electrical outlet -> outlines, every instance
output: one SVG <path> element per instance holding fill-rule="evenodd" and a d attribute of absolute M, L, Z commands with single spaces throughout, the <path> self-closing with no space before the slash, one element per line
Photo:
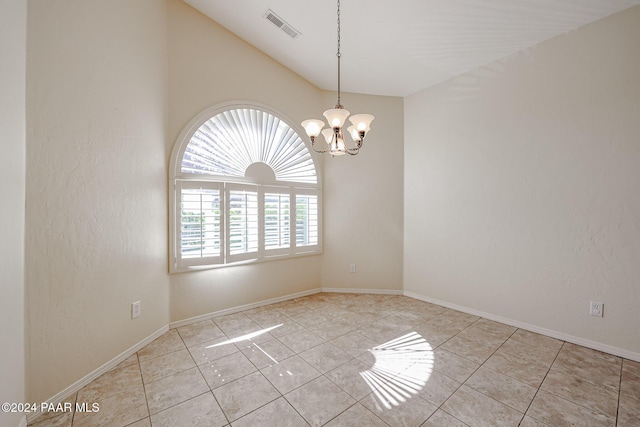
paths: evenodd
<path fill-rule="evenodd" d="M 599 317 L 603 317 L 603 311 L 604 307 L 603 303 L 594 301 L 591 301 L 590 306 L 590 315 Z"/>
<path fill-rule="evenodd" d="M 141 303 L 140 301 L 136 301 L 131 304 L 131 318 L 133 319 L 139 317 L 141 313 Z"/>
<path fill-rule="evenodd" d="M 356 273 L 356 264 L 350 264 L 349 267 L 349 272 L 352 273 Z"/>

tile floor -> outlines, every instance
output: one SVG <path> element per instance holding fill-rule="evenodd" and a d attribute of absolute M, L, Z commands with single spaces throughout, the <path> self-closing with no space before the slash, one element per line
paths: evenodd
<path fill-rule="evenodd" d="M 33 426 L 40 426 L 322 426 L 526 426 L 640 426 L 640 363 L 631 361 L 407 297 L 382 295 L 322 293 L 172 329 L 79 391 L 69 402 L 99 403 L 99 411 L 43 415 Z"/>

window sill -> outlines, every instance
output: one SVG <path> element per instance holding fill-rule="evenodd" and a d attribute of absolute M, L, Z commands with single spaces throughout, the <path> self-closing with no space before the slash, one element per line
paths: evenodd
<path fill-rule="evenodd" d="M 275 255 L 239 261 L 231 263 L 221 264 L 198 265 L 181 268 L 170 269 L 169 274 L 177 274 L 217 269 L 229 268 L 274 261 L 282 261 L 311 256 L 320 255 L 322 254 L 322 250 L 312 250 L 314 251 L 302 252 L 292 255 Z"/>

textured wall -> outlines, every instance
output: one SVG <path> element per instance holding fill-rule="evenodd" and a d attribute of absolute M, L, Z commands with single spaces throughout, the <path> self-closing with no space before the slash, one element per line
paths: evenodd
<path fill-rule="evenodd" d="M 405 99 L 405 242 L 404 283 L 407 291 L 640 354 L 640 222 L 640 7 L 635 7 L 541 44 L 521 53 Z M 589 300 L 605 302 L 604 319 L 588 315 Z"/>
<path fill-rule="evenodd" d="M 320 158 L 320 165 L 324 165 L 323 179 L 324 191 L 324 255 L 192 273 L 171 275 L 171 318 L 175 321 L 227 308 L 316 288 L 400 289 L 402 281 L 402 193 L 402 98 L 344 94 L 343 101 L 352 113 L 368 112 L 377 116 L 372 134 L 363 153 L 356 157 Z M 247 100 L 264 104 L 280 111 L 296 125 L 309 117 L 321 117 L 322 111 L 335 105 L 335 93 L 321 91 L 180 1 L 171 0 L 169 16 L 170 64 L 170 135 L 177 137 L 182 128 L 198 113 L 211 105 L 232 100 Z M 357 274 L 349 274 L 348 263 L 357 263 Z M 393 145 L 393 150 L 386 149 L 388 143 Z M 166 148 L 169 153 L 175 141 Z"/>
<path fill-rule="evenodd" d="M 165 128 L 167 95 L 166 4 L 157 0 L 63 1 L 34 0 L 28 3 L 27 93 L 27 188 L 26 281 L 28 304 L 28 401 L 41 401 L 51 397 L 168 323 L 168 303 Z M 130 320 L 130 303 L 142 300 L 142 317 Z"/>
<path fill-rule="evenodd" d="M 280 112 L 295 126 L 307 117 L 316 112 L 321 92 L 310 84 L 180 0 L 169 0 L 169 91 L 170 97 L 169 120 L 169 139 L 166 146 L 167 160 L 181 130 L 197 114 L 211 106 L 226 102 L 242 100 L 262 104 Z M 320 255 L 171 275 L 171 321 L 177 321 L 221 310 L 318 288 L 320 287 Z"/>
<path fill-rule="evenodd" d="M 324 212 L 325 235 L 322 271 L 322 286 L 328 288 L 391 290 L 401 291 L 402 287 L 403 225 L 403 98 L 359 95 L 347 93 L 341 95 L 342 103 L 352 114 L 369 113 L 375 116 L 371 131 L 358 155 L 329 158 L 325 161 L 325 187 Z M 335 93 L 325 93 L 323 109 L 331 108 L 336 102 Z M 350 273 L 349 264 L 356 264 L 356 273 Z M 315 115 L 320 116 L 320 110 Z"/>
<path fill-rule="evenodd" d="M 3 164 L 0 170 L 0 199 L 2 203 L 0 210 L 0 312 L 0 341 L 2 348 L 0 352 L 0 402 L 25 402 L 24 331 L 24 235 L 25 225 L 24 214 L 25 192 L 25 86 L 26 44 L 26 3 L 21 0 L 12 0 L 0 3 L 0 40 L 10 40 L 10 43 L 0 43 L 0 138 L 0 149 L 2 153 Z M 0 426 L 17 426 L 23 414 L 0 412 Z"/>

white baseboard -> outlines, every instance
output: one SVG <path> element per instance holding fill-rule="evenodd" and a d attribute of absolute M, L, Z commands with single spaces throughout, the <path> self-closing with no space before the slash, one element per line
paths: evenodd
<path fill-rule="evenodd" d="M 27 427 L 28 423 L 27 424 L 27 419 L 26 415 L 22 417 L 19 424 L 18 423 L 18 427 Z"/>
<path fill-rule="evenodd" d="M 106 363 L 74 383 L 46 401 L 49 406 L 64 402 L 65 399 L 78 391 L 89 383 L 110 370 L 126 359 L 169 330 L 169 326 L 164 326 L 134 345 Z M 25 420 L 25 427 L 29 423 L 35 422 L 43 413 L 38 412 L 34 412 L 28 414 Z"/>
<path fill-rule="evenodd" d="M 561 332 L 518 321 L 489 313 L 435 299 L 411 292 L 405 291 L 403 294 L 408 297 L 438 305 L 491 320 L 512 326 L 532 332 L 537 333 L 564 341 L 635 361 L 640 362 L 640 353 L 638 353 L 574 336 Z"/>
<path fill-rule="evenodd" d="M 331 293 L 344 293 L 367 294 L 372 294 L 395 295 L 403 295 L 403 290 L 387 290 L 371 289 L 349 288 L 322 288 L 321 291 Z"/>
<path fill-rule="evenodd" d="M 320 288 L 316 288 L 311 290 L 296 293 L 257 302 L 209 313 L 170 323 L 168 328 L 173 329 L 180 327 L 187 326 L 199 322 L 222 316 L 231 314 L 246 310 L 257 308 L 293 299 L 311 295 L 324 291 Z"/>
<path fill-rule="evenodd" d="M 169 328 L 173 329 L 185 326 L 223 316 L 251 309 L 273 304 L 322 292 L 345 293 L 377 294 L 396 295 L 402 295 L 402 290 L 396 290 L 360 289 L 352 288 L 315 288 L 315 289 L 287 295 L 231 308 L 205 314 L 170 323 Z"/>

